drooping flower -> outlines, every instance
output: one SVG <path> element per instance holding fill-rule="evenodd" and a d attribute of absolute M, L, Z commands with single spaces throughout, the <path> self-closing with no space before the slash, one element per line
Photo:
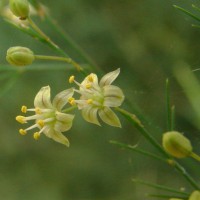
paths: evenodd
<path fill-rule="evenodd" d="M 69 80 L 70 83 L 74 82 L 79 86 L 79 90 L 74 90 L 78 93 L 82 95 L 81 96 L 79 100 L 76 100 L 72 98 L 69 102 L 72 104 L 76 103 L 78 106 L 78 108 L 82 110 L 82 115 L 85 120 L 91 123 L 95 124 L 100 125 L 97 115 L 98 114 L 102 121 L 103 121 L 109 125 L 117 127 L 121 127 L 121 124 L 119 119 L 116 114 L 112 111 L 111 107 L 119 107 L 122 103 L 124 100 L 124 95 L 122 91 L 119 87 L 110 84 L 116 79 L 120 72 L 120 71 L 119 67 L 117 70 L 110 72 L 103 76 L 99 83 L 98 78 L 96 74 L 92 73 L 85 78 L 81 84 L 76 81 L 74 77 L 75 76 L 71 76 Z"/>
<path fill-rule="evenodd" d="M 46 86 L 41 88 L 39 92 L 37 94 L 34 101 L 34 108 L 27 109 L 27 107 L 26 106 L 22 106 L 21 110 L 24 114 L 25 113 L 29 111 L 31 112 L 35 112 L 35 114 L 30 116 L 24 117 L 26 116 L 18 116 L 17 115 L 16 120 L 22 124 L 26 123 L 30 120 L 34 120 L 35 122 L 33 125 L 25 129 L 20 129 L 19 132 L 20 134 L 24 135 L 30 130 L 37 128 L 39 129 L 38 131 L 34 133 L 33 137 L 37 140 L 43 132 L 47 137 L 51 138 L 57 142 L 61 143 L 67 146 L 69 146 L 69 142 L 67 138 L 61 133 L 68 130 L 71 128 L 74 115 L 70 114 L 62 113 L 63 107 L 67 104 L 68 100 L 68 99 L 72 97 L 74 92 L 73 88 L 65 90 L 57 94 L 54 98 L 52 103 L 51 104 L 50 93 L 50 86 Z"/>

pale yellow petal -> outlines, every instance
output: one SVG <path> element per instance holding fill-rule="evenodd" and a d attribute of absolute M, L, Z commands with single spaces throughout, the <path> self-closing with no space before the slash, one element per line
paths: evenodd
<path fill-rule="evenodd" d="M 68 130 L 72 127 L 72 123 L 74 118 L 74 115 L 71 114 L 59 113 L 57 111 L 56 116 L 56 122 L 54 126 L 54 129 L 57 131 L 63 132 Z"/>
<path fill-rule="evenodd" d="M 49 86 L 45 86 L 44 88 L 43 86 L 37 94 L 34 100 L 34 105 L 37 109 L 37 107 L 40 108 L 52 108 L 52 106 L 50 98 L 50 88 Z"/>
<path fill-rule="evenodd" d="M 104 107 L 103 109 L 100 109 L 98 113 L 100 117 L 103 121 L 109 125 L 117 127 L 120 127 L 121 129 L 121 124 L 119 119 L 115 113 L 108 107 Z"/>
<path fill-rule="evenodd" d="M 53 107 L 55 107 L 58 111 L 62 111 L 60 110 L 68 103 L 68 99 L 73 96 L 74 92 L 74 89 L 72 88 L 65 90 L 57 94 L 53 100 Z"/>
<path fill-rule="evenodd" d="M 98 120 L 97 115 L 98 108 L 92 106 L 88 106 L 82 109 L 82 115 L 85 120 L 91 123 L 96 124 L 100 126 L 100 124 Z"/>
<path fill-rule="evenodd" d="M 124 95 L 122 91 L 119 87 L 112 85 L 106 85 L 106 87 L 105 85 L 103 89 L 104 99 L 104 106 L 111 107 L 119 107 L 122 103 L 124 100 Z"/>
<path fill-rule="evenodd" d="M 120 68 L 117 69 L 117 70 L 110 72 L 104 75 L 100 81 L 99 85 L 101 86 L 99 87 L 102 87 L 106 85 L 110 85 L 118 76 L 120 72 Z"/>
<path fill-rule="evenodd" d="M 50 128 L 48 130 L 44 131 L 44 134 L 48 137 L 52 139 L 57 142 L 67 146 L 68 148 L 70 144 L 68 139 L 60 132 L 54 130 Z"/>

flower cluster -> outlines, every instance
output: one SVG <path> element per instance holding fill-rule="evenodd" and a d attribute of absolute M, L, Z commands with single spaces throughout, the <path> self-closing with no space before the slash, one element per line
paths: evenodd
<path fill-rule="evenodd" d="M 68 113 L 72 108 L 63 109 L 68 103 L 73 106 L 73 108 L 77 108 L 82 111 L 82 115 L 84 119 L 88 122 L 100 125 L 97 114 L 103 121 L 109 125 L 117 127 L 121 127 L 120 121 L 116 114 L 112 111 L 111 107 L 119 107 L 124 100 L 124 96 L 122 90 L 118 87 L 110 84 L 117 78 L 120 72 L 120 68 L 103 76 L 99 83 L 97 75 L 92 73 L 85 78 L 81 84 L 76 81 L 74 76 L 71 76 L 69 80 L 70 83 L 75 82 L 79 87 L 79 89 L 70 88 L 61 92 L 56 95 L 51 104 L 50 93 L 50 86 L 42 87 L 37 94 L 34 101 L 34 108 L 29 109 L 25 106 L 22 106 L 21 111 L 24 113 L 30 112 L 34 112 L 34 115 L 28 116 L 24 116 L 20 115 L 15 118 L 19 123 L 24 124 L 33 119 L 35 123 L 29 127 L 25 129 L 20 129 L 19 132 L 21 135 L 25 135 L 29 131 L 36 128 L 40 129 L 33 134 L 34 139 L 39 139 L 41 133 L 54 140 L 67 146 L 69 146 L 69 140 L 61 133 L 68 130 L 72 127 L 72 123 L 74 118 L 74 115 Z M 73 96 L 75 92 L 80 94 L 80 98 L 76 100 Z"/>

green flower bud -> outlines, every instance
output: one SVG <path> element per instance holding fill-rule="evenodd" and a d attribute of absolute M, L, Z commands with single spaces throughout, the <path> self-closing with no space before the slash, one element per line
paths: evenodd
<path fill-rule="evenodd" d="M 169 131 L 171 132 L 164 133 L 163 136 L 163 146 L 166 152 L 173 156 L 177 158 L 182 158 L 190 156 L 193 154 L 192 151 L 192 146 L 189 140 L 184 136 L 180 133 L 175 131 Z"/>
<path fill-rule="evenodd" d="M 189 198 L 189 200 L 200 200 L 200 191 L 196 191 L 192 192 L 192 193 Z"/>
<path fill-rule="evenodd" d="M 27 0 L 10 0 L 9 3 L 9 5 L 10 9 L 15 16 L 20 17 L 21 20 L 25 20 L 28 17 L 29 13 L 29 4 Z"/>
<path fill-rule="evenodd" d="M 16 46 L 18 47 L 12 47 L 7 50 L 7 54 L 6 58 L 8 62 L 12 65 L 19 66 L 23 66 L 32 64 L 32 63 L 35 59 L 34 53 L 28 48 L 24 47 Z"/>

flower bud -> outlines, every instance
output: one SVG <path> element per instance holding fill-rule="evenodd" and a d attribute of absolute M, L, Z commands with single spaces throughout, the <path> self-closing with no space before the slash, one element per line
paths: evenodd
<path fill-rule="evenodd" d="M 192 193 L 189 198 L 189 200 L 200 200 L 200 191 L 196 191 L 192 192 Z"/>
<path fill-rule="evenodd" d="M 10 9 L 15 16 L 20 17 L 21 20 L 25 20 L 28 17 L 29 13 L 29 4 L 27 0 L 10 0 L 9 3 L 9 5 Z"/>
<path fill-rule="evenodd" d="M 191 156 L 192 152 L 192 146 L 189 140 L 184 136 L 180 133 L 175 131 L 169 131 L 171 132 L 164 133 L 163 136 L 163 146 L 166 152 L 173 156 L 177 158 L 182 158 L 186 157 Z"/>
<path fill-rule="evenodd" d="M 16 46 L 18 47 L 12 47 L 7 50 L 7 54 L 6 58 L 8 62 L 12 65 L 19 66 L 23 66 L 32 64 L 32 63 L 35 59 L 34 53 L 28 48 L 24 47 Z"/>

